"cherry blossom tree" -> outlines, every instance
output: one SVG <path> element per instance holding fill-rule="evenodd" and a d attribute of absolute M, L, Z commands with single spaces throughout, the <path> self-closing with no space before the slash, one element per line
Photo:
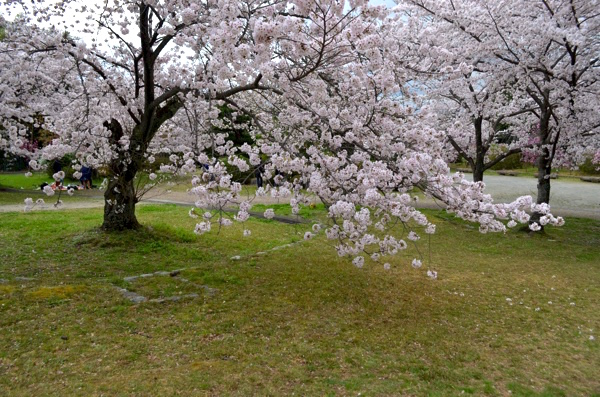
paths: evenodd
<path fill-rule="evenodd" d="M 404 27 L 401 31 L 403 36 L 398 38 L 407 44 L 407 50 L 401 62 L 403 66 L 414 72 L 421 98 L 419 102 L 422 111 L 432 112 L 432 127 L 444 132 L 448 145 L 448 160 L 452 161 L 458 156 L 466 160 L 471 168 L 474 181 L 482 181 L 484 172 L 510 155 L 519 153 L 527 140 L 528 130 L 522 127 L 524 115 L 532 110 L 530 105 L 519 90 L 514 76 L 504 73 L 494 58 L 484 58 L 480 52 L 469 53 L 469 47 L 464 48 L 464 38 L 445 22 L 432 19 L 410 6 L 403 5 L 395 10 L 401 16 L 400 20 Z"/>
<path fill-rule="evenodd" d="M 62 110 L 54 120 L 48 122 L 60 136 L 60 141 L 71 148 L 78 148 L 79 159 L 96 166 L 107 165 L 111 173 L 106 198 L 104 228 L 123 229 L 137 226 L 134 210 L 136 200 L 133 182 L 145 159 L 150 146 L 162 143 L 156 137 L 158 132 L 184 105 L 188 98 L 203 99 L 202 108 L 208 119 L 216 119 L 218 104 L 246 91 L 274 91 L 281 94 L 288 85 L 298 83 L 325 67 L 344 52 L 335 38 L 342 32 L 352 28 L 357 35 L 375 22 L 359 9 L 365 4 L 353 1 L 346 10 L 345 3 L 327 2 L 302 2 L 292 3 L 273 1 L 249 2 L 230 1 L 222 2 L 157 2 L 149 1 L 127 2 L 115 1 L 93 5 L 82 2 L 39 2 L 30 6 L 23 2 L 10 2 L 20 5 L 25 15 L 35 15 L 31 22 L 54 24 L 73 33 L 71 37 L 64 36 L 56 29 L 54 34 L 23 32 L 11 41 L 27 54 L 42 53 L 61 59 L 72 80 L 79 78 L 80 85 L 63 88 L 62 97 L 51 95 L 53 103 Z M 95 35 L 90 44 L 76 39 L 77 35 Z M 73 12 L 79 20 L 65 20 L 62 16 Z M 174 152 L 190 152 L 180 145 Z"/>
<path fill-rule="evenodd" d="M 566 2 L 555 0 L 523 1 L 475 1 L 467 0 L 444 2 L 424 0 L 408 0 L 401 3 L 411 5 L 414 11 L 425 16 L 453 41 L 458 37 L 463 43 L 462 51 L 467 54 L 477 54 L 478 59 L 496 67 L 495 76 L 509 76 L 517 82 L 516 87 L 526 95 L 533 106 L 528 113 L 531 117 L 529 123 L 535 136 L 535 153 L 538 171 L 538 203 L 548 203 L 550 199 L 550 173 L 553 165 L 566 164 L 574 165 L 584 152 L 593 153 L 599 144 L 598 133 L 599 121 L 597 109 L 600 96 L 599 76 L 600 30 L 600 20 L 597 1 L 574 1 Z"/>
<path fill-rule="evenodd" d="M 135 178 L 160 156 L 170 161 L 160 167 L 162 173 L 190 173 L 201 163 L 204 171 L 192 179 L 198 200 L 190 216 L 202 216 L 195 229 L 198 234 L 248 219 L 251 200 L 240 197 L 241 184 L 233 181 L 225 162 L 244 172 L 261 167 L 267 179 L 273 178 L 276 186 L 257 190 L 257 194 L 288 198 L 295 214 L 311 193 L 327 205 L 332 223 L 325 234 L 336 241 L 339 254 L 353 256 L 355 265 L 362 266 L 367 254 L 373 261 L 402 250 L 422 233 L 434 233 L 435 227 L 414 205 L 413 191 L 417 189 L 442 202 L 461 218 L 480 223 L 481 232 L 505 230 L 505 221 L 510 226 L 529 220 L 528 211 L 544 213 L 542 223 L 562 224 L 562 219 L 551 216 L 547 205 L 535 206 L 529 197 L 507 204 L 494 204 L 490 196 L 483 193 L 483 184 L 466 182 L 461 174 L 451 175 L 444 159 L 443 135 L 430 126 L 429 113 L 416 111 L 408 88 L 413 72 L 401 66 L 406 47 L 399 39 L 401 25 L 398 15 L 388 15 L 384 7 L 371 7 L 364 1 L 218 1 L 192 2 L 177 0 L 121 2 L 117 0 L 91 6 L 77 1 L 56 3 L 11 1 L 30 18 L 23 28 L 10 33 L 2 46 L 31 64 L 24 65 L 21 80 L 1 75 L 24 105 L 11 107 L 22 120 L 34 111 L 44 114 L 44 126 L 59 136 L 41 155 L 49 159 L 73 151 L 81 164 L 106 167 L 110 176 L 105 194 L 104 229 L 119 230 L 138 227 L 135 210 L 137 198 Z M 237 146 L 228 133 L 240 119 L 252 139 Z M 223 210 L 232 204 L 240 210 L 230 219 Z M 18 139 L 18 126 L 8 140 Z M 73 20 L 61 17 L 75 11 Z M 45 76 L 48 84 L 36 85 Z M 265 217 L 273 217 L 273 211 L 266 210 Z M 317 224 L 307 238 L 320 229 Z M 224 105 L 230 117 L 223 117 Z"/>

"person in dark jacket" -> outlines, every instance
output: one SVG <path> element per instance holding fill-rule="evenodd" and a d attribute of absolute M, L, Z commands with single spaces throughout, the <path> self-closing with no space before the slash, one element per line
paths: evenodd
<path fill-rule="evenodd" d="M 80 181 L 84 188 L 85 189 L 91 189 L 92 187 L 92 182 L 91 184 L 92 178 L 92 171 L 91 167 L 83 166 L 80 171 L 82 175 L 81 176 Z"/>
<path fill-rule="evenodd" d="M 58 173 L 58 172 L 62 171 L 62 165 L 59 159 L 55 159 L 52 165 L 53 173 L 54 174 Z M 57 180 L 59 186 L 62 185 L 63 181 L 62 177 L 58 182 Z"/>
<path fill-rule="evenodd" d="M 263 171 L 263 167 L 262 164 L 257 167 L 255 171 L 255 175 L 257 186 L 257 188 L 261 188 L 263 185 L 263 179 L 262 175 Z"/>

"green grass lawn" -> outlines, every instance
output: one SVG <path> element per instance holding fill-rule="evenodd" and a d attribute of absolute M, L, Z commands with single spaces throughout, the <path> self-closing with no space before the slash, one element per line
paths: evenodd
<path fill-rule="evenodd" d="M 34 172 L 31 176 L 27 177 L 24 170 L 23 172 L 0 172 L 0 188 L 4 188 L 22 190 L 39 190 L 41 184 L 45 182 L 49 184 L 53 184 L 53 179 L 45 172 Z M 81 183 L 77 180 L 65 179 L 64 185 L 78 185 Z M 93 184 L 98 187 L 102 182 L 103 178 L 102 177 L 94 179 Z"/>
<path fill-rule="evenodd" d="M 102 209 L 0 214 L 0 396 L 185 395 L 275 395 L 452 396 L 456 395 L 525 396 L 599 396 L 600 328 L 600 221 L 568 219 L 567 225 L 533 237 L 513 230 L 505 235 L 481 235 L 471 226 L 436 211 L 427 212 L 439 226 L 430 248 L 423 239 L 424 269 L 416 270 L 410 266 L 414 250 L 393 260 L 391 271 L 372 263 L 359 270 L 346 259 L 339 259 L 322 234 L 310 241 L 301 240 L 307 225 L 287 225 L 267 220 L 250 220 L 251 237 L 243 237 L 240 225 L 196 237 L 186 208 L 169 205 L 145 205 L 137 208 L 144 230 L 116 234 L 99 231 Z M 118 286 L 152 299 L 185 296 L 179 301 L 132 303 L 117 290 Z M 156 275 L 125 282 L 125 277 L 182 269 L 178 275 Z M 424 276 L 427 266 L 440 272 L 435 281 Z M 268 251 L 291 242 L 291 247 Z"/>

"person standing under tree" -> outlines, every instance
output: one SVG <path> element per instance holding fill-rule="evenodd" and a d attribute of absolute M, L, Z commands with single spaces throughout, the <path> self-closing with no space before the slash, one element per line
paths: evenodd
<path fill-rule="evenodd" d="M 262 176 L 263 168 L 262 164 L 258 166 L 255 171 L 255 175 L 257 186 L 257 188 L 261 188 L 263 185 L 263 180 Z"/>
<path fill-rule="evenodd" d="M 81 175 L 80 181 L 83 186 L 84 189 L 92 189 L 92 182 L 91 184 L 92 178 L 92 170 L 91 168 L 86 166 L 82 166 L 81 171 L 80 169 Z"/>
<path fill-rule="evenodd" d="M 54 175 L 62 171 L 62 165 L 60 161 L 60 159 L 55 159 L 52 166 L 53 173 Z M 62 177 L 58 182 L 61 182 L 57 184 L 59 185 L 62 185 L 63 181 Z"/>

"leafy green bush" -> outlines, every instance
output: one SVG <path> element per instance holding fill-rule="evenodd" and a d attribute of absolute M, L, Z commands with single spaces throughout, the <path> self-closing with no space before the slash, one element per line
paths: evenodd
<path fill-rule="evenodd" d="M 600 175 L 600 171 L 599 166 L 598 164 L 593 164 L 592 162 L 592 158 L 588 157 L 584 163 L 579 166 L 579 170 L 584 174 L 589 175 Z"/>
<path fill-rule="evenodd" d="M 510 155 L 503 160 L 491 167 L 491 169 L 496 170 L 509 170 L 520 169 L 524 168 L 524 164 L 521 160 L 521 155 L 518 153 Z"/>

